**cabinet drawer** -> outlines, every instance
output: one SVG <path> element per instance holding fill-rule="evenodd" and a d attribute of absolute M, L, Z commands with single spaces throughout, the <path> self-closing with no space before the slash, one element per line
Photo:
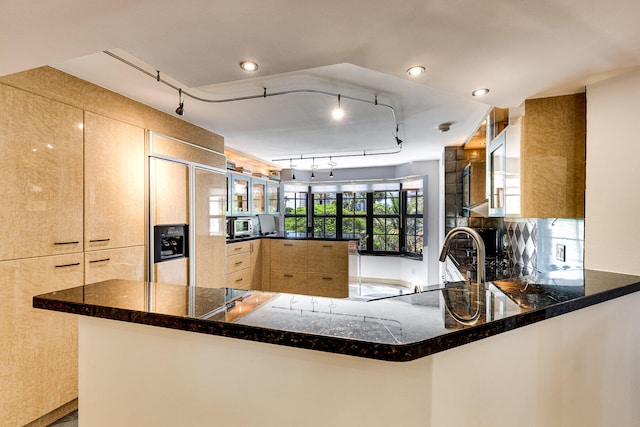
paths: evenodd
<path fill-rule="evenodd" d="M 271 269 L 294 271 L 307 271 L 308 262 L 307 261 L 307 241 L 283 240 L 273 240 L 271 243 Z"/>
<path fill-rule="evenodd" d="M 236 255 L 241 253 L 250 252 L 250 248 L 251 242 L 249 241 L 245 241 L 247 242 L 242 242 L 230 243 L 226 245 L 226 252 L 227 256 L 229 256 Z"/>
<path fill-rule="evenodd" d="M 237 255 L 227 256 L 226 261 L 226 272 L 227 274 L 236 272 L 245 269 L 249 269 L 251 264 L 250 253 L 246 252 L 247 253 L 241 253 Z"/>
<path fill-rule="evenodd" d="M 308 268 L 309 272 L 329 272 L 334 273 L 338 272 L 343 273 L 348 273 L 348 242 L 344 241 L 308 241 Z"/>
<path fill-rule="evenodd" d="M 144 280 L 144 246 L 133 246 L 135 247 L 122 248 L 100 251 L 94 251 L 85 253 L 85 284 L 89 284 L 112 279 L 135 280 Z"/>
<path fill-rule="evenodd" d="M 312 295 L 335 298 L 345 298 L 349 296 L 348 274 L 344 273 L 308 273 L 308 293 Z"/>
<path fill-rule="evenodd" d="M 307 294 L 307 273 L 298 271 L 276 270 L 271 270 L 271 291 L 278 292 L 302 294 Z"/>
<path fill-rule="evenodd" d="M 251 279 L 250 269 L 246 269 L 231 273 L 226 275 L 227 281 L 226 286 L 231 288 L 244 289 L 248 290 L 251 288 L 250 277 Z"/>

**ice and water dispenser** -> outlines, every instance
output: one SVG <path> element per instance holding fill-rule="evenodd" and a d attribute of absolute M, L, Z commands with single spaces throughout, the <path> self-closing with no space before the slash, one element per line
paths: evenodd
<path fill-rule="evenodd" d="M 158 225 L 154 226 L 154 263 L 158 263 L 175 259 L 188 257 L 188 224 L 173 224 L 171 225 Z"/>

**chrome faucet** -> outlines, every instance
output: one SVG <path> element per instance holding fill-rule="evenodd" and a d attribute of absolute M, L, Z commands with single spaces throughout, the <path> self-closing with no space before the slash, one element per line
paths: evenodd
<path fill-rule="evenodd" d="M 474 314 L 469 316 L 462 316 L 458 314 L 453 310 L 449 300 L 447 291 L 443 291 L 445 302 L 450 313 L 455 320 L 465 325 L 472 325 L 476 323 L 480 317 L 481 311 L 482 299 L 485 288 L 484 284 L 485 280 L 485 246 L 481 236 L 475 230 L 468 227 L 455 227 L 446 235 L 440 255 L 439 262 L 445 262 L 447 258 L 450 243 L 453 238 L 459 234 L 467 234 L 474 240 L 477 253 L 477 265 L 476 272 L 477 278 L 475 291 L 476 295 L 476 309 Z"/>

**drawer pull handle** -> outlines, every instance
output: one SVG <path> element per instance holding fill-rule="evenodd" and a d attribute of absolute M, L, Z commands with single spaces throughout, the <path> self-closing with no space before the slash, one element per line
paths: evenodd
<path fill-rule="evenodd" d="M 80 263 L 69 263 L 71 264 L 56 265 L 55 268 L 60 268 L 71 267 L 80 265 Z"/>
<path fill-rule="evenodd" d="M 242 261 L 237 261 L 239 262 L 235 262 L 235 265 L 240 265 L 244 262 Z"/>
<path fill-rule="evenodd" d="M 234 250 L 235 251 L 241 250 L 243 248 L 239 246 L 240 247 L 235 247 Z"/>
<path fill-rule="evenodd" d="M 289 243 L 285 243 L 282 245 L 287 246 L 293 246 L 293 244 Z"/>
<path fill-rule="evenodd" d="M 235 282 L 239 282 L 243 281 L 243 278 L 239 278 L 235 280 Z"/>
<path fill-rule="evenodd" d="M 104 259 L 94 260 L 90 260 L 89 263 L 95 263 L 106 262 L 110 261 L 110 258 L 106 258 Z"/>
<path fill-rule="evenodd" d="M 322 247 L 327 248 L 331 248 L 334 246 L 332 245 L 322 245 Z"/>
<path fill-rule="evenodd" d="M 88 242 L 92 243 L 95 243 L 106 242 L 110 241 L 110 238 L 106 238 L 108 239 L 92 239 Z"/>
<path fill-rule="evenodd" d="M 67 245 L 78 244 L 81 242 L 77 241 L 70 241 L 68 242 L 55 242 L 54 245 Z"/>
<path fill-rule="evenodd" d="M 290 274 L 284 274 L 284 277 L 290 278 L 294 276 Z"/>
<path fill-rule="evenodd" d="M 331 277 L 324 276 L 323 275 L 322 280 L 333 280 L 333 278 Z"/>

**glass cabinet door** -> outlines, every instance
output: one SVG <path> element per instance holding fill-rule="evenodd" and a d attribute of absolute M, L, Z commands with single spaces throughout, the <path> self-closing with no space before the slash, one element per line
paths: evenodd
<path fill-rule="evenodd" d="M 267 201 L 268 205 L 267 208 L 269 214 L 279 213 L 279 185 L 270 183 L 267 183 Z"/>
<path fill-rule="evenodd" d="M 243 214 L 247 215 L 250 213 L 249 208 L 249 193 L 250 183 L 249 178 L 233 175 L 232 178 L 232 214 L 236 215 L 239 214 Z"/>
<path fill-rule="evenodd" d="M 266 212 L 265 207 L 266 186 L 266 182 L 257 180 L 254 179 L 252 183 L 252 192 L 253 214 L 258 214 Z"/>
<path fill-rule="evenodd" d="M 503 132 L 496 137 L 489 147 L 488 154 L 488 167 L 489 199 L 489 216 L 495 217 L 498 216 L 504 216 L 505 208 L 506 165 L 505 138 L 507 132 Z"/>

